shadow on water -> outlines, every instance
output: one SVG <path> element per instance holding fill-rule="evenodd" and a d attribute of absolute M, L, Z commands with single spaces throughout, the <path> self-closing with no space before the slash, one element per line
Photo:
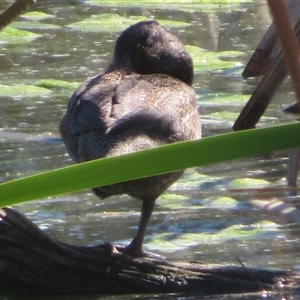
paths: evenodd
<path fill-rule="evenodd" d="M 198 95 L 205 136 L 231 131 L 232 124 L 257 83 L 257 79 L 243 80 L 240 75 L 243 68 L 270 23 L 266 5 L 249 3 L 216 5 L 214 1 L 206 5 L 170 3 L 140 1 L 137 5 L 126 2 L 107 1 L 102 6 L 100 1 L 57 1 L 41 0 L 30 10 L 39 14 L 30 13 L 19 18 L 11 27 L 33 33 L 31 37 L 23 36 L 17 39 L 0 34 L 0 71 L 1 75 L 0 90 L 0 182 L 72 164 L 59 137 L 58 126 L 70 96 L 77 85 L 88 77 L 103 71 L 109 63 L 116 38 L 123 29 L 140 18 L 156 18 L 189 45 L 192 46 L 195 64 L 195 77 L 194 86 Z M 287 198 L 283 189 L 287 158 L 285 153 L 275 153 L 258 157 L 190 170 L 158 200 L 145 243 L 147 249 L 157 252 L 170 259 L 198 260 L 218 263 L 237 264 L 237 256 L 249 267 L 255 266 L 288 269 L 299 267 L 299 236 L 297 226 L 291 226 L 290 219 L 269 213 L 253 205 L 253 200 L 271 200 L 275 198 L 286 202 L 297 208 L 299 204 L 299 196 Z M 138 225 L 140 203 L 126 196 L 112 197 L 102 202 L 89 191 L 83 191 L 78 193 L 15 206 L 54 238 L 67 242 L 82 245 L 93 245 L 105 241 L 113 241 L 126 244 L 133 236 Z M 258 126 L 263 126 L 292 121 L 293 117 L 282 113 L 281 109 L 294 99 L 289 82 L 283 86 Z M 127 298 L 164 299 L 199 299 L 196 295 L 172 296 L 153 295 L 149 296 L 133 295 Z M 113 297 L 79 296 L 71 299 L 110 299 Z M 257 299 L 262 295 L 238 295 L 230 298 Z M 0 0 L 0 10 L 4 9 L 9 2 Z M 125 299 L 114 295 L 114 299 Z"/>

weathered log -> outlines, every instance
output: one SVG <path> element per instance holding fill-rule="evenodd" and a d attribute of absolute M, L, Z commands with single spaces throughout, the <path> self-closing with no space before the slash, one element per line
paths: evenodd
<path fill-rule="evenodd" d="M 44 233 L 25 216 L 10 208 L 5 208 L 0 211 L 1 220 L 0 225 L 0 296 L 10 294 L 66 294 L 85 293 L 114 294 L 137 293 L 174 293 L 191 292 L 203 295 L 254 292 L 265 290 L 284 289 L 293 289 L 300 285 L 299 274 L 286 271 L 257 269 L 247 269 L 242 266 L 231 266 L 209 265 L 198 262 L 185 262 L 170 263 L 164 260 L 149 258 L 143 258 L 133 259 L 116 250 L 107 243 L 96 247 L 84 247 L 69 245 L 55 240 Z"/>

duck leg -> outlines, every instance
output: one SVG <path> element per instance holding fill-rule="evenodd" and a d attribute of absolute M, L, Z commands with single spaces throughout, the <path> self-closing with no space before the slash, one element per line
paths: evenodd
<path fill-rule="evenodd" d="M 124 253 L 133 257 L 147 256 L 147 254 L 143 252 L 143 251 L 142 247 L 145 233 L 147 228 L 148 222 L 152 214 L 155 204 L 155 200 L 157 199 L 144 199 L 143 202 L 142 206 L 140 222 L 139 224 L 138 231 L 131 243 L 126 247 L 123 253 Z"/>

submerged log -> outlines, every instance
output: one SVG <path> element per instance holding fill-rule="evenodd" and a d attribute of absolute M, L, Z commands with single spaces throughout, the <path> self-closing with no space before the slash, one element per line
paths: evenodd
<path fill-rule="evenodd" d="M 245 293 L 261 291 L 280 290 L 290 290 L 298 287 L 300 282 L 299 274 L 286 271 L 258 269 L 247 269 L 242 266 L 232 266 L 210 265 L 199 262 L 182 262 L 170 263 L 162 259 L 146 258 L 133 259 L 117 251 L 113 251 L 114 247 L 107 244 L 100 245 L 96 247 L 83 247 L 66 244 L 55 240 L 44 233 L 25 216 L 10 208 L 3 208 L 0 213 L 1 218 L 0 227 L 0 295 L 23 294 L 73 294 L 84 293 L 115 294 L 138 293 L 182 293 L 191 292 L 203 295 L 238 293 Z"/>

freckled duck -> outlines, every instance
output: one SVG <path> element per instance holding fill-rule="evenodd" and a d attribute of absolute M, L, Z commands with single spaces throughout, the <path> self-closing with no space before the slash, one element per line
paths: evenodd
<path fill-rule="evenodd" d="M 126 29 L 117 40 L 112 61 L 107 70 L 103 73 L 87 80 L 74 92 L 68 104 L 67 111 L 60 124 L 60 132 L 69 154 L 74 161 L 78 163 L 102 157 L 120 155 L 175 142 L 201 138 L 200 116 L 197 109 L 194 90 L 191 86 L 193 79 L 193 61 L 181 41 L 156 21 L 152 20 L 140 22 Z M 172 184 L 181 176 L 182 171 L 101 187 L 92 189 L 99 198 L 103 199 L 112 195 L 127 194 L 143 201 L 142 206 L 140 224 L 136 235 L 130 244 L 124 249 L 124 253 L 133 257 L 144 256 L 142 247 L 145 231 L 155 205 L 155 200 Z M 154 161 L 150 163 L 159 163 L 159 161 Z"/>

